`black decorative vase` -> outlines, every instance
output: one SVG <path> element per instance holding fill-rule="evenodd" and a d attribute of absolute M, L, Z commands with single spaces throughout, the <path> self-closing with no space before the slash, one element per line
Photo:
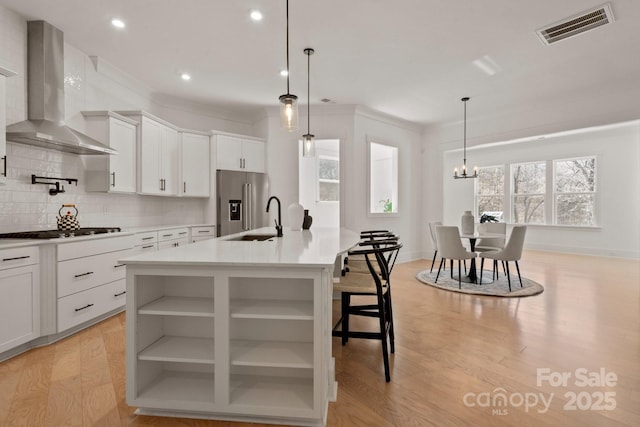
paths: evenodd
<path fill-rule="evenodd" d="M 308 229 L 311 227 L 313 218 L 309 214 L 309 210 L 304 210 L 304 215 L 302 229 Z"/>

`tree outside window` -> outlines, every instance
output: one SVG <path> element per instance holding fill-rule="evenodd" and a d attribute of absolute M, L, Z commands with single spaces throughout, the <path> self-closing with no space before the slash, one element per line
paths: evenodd
<path fill-rule="evenodd" d="M 484 212 L 492 212 L 493 215 L 498 212 L 500 213 L 504 212 L 504 166 L 490 166 L 488 167 L 482 167 L 478 169 L 478 177 L 476 180 L 476 214 L 479 219 Z"/>
<path fill-rule="evenodd" d="M 536 163 L 513 164 L 511 168 L 512 182 L 512 222 L 519 224 L 545 224 L 546 162 L 534 162 Z"/>
<path fill-rule="evenodd" d="M 325 156 L 318 156 L 318 201 L 331 202 L 339 201 L 340 183 L 340 175 L 339 160 L 337 159 Z"/>
<path fill-rule="evenodd" d="M 596 157 L 588 157 L 576 159 L 558 160 L 554 161 L 555 191 L 555 223 L 561 225 L 592 226 L 596 224 L 595 214 L 596 184 Z"/>

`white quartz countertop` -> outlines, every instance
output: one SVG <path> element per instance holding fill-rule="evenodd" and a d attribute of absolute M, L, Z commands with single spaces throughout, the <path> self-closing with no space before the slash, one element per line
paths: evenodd
<path fill-rule="evenodd" d="M 265 241 L 237 241 L 231 240 L 246 234 L 276 234 L 272 226 L 227 236 L 154 252 L 150 252 L 127 258 L 118 261 L 127 265 L 200 266 L 242 265 L 247 266 L 300 266 L 328 266 L 334 264 L 337 254 L 345 252 L 359 242 L 359 234 L 345 228 L 325 228 L 319 227 L 308 230 L 293 231 L 285 227 L 282 238 L 275 237 Z"/>

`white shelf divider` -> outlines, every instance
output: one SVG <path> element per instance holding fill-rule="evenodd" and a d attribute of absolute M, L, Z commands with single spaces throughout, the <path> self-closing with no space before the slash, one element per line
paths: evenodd
<path fill-rule="evenodd" d="M 138 360 L 191 363 L 210 364 L 214 364 L 214 340 L 210 338 L 198 338 L 171 336 L 163 336 L 138 354 Z"/>
<path fill-rule="evenodd" d="M 231 352 L 230 357 L 232 365 L 240 366 L 281 367 L 286 368 L 313 368 L 314 355 L 313 352 L 313 343 L 287 342 L 260 341 L 236 340 L 231 342 Z"/>
<path fill-rule="evenodd" d="M 214 298 L 186 297 L 174 297 L 164 296 L 145 305 L 139 308 L 138 314 L 157 315 L 183 316 L 202 317 L 214 317 Z"/>
<path fill-rule="evenodd" d="M 299 320 L 313 320 L 313 301 L 307 301 L 268 300 L 263 299 L 237 299 L 231 301 L 231 318 L 266 319 Z"/>

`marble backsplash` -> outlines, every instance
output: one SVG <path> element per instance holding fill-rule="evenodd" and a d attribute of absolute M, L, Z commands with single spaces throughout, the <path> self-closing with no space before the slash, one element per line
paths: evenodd
<path fill-rule="evenodd" d="M 121 228 L 147 226 L 177 224 L 196 224 L 204 222 L 207 199 L 200 199 L 91 192 L 85 191 L 83 156 L 62 153 L 57 151 L 8 142 L 7 147 L 7 185 L 0 185 L 0 233 L 44 229 L 56 229 L 56 218 L 62 204 L 75 204 L 79 212 L 78 219 L 82 227 L 105 227 L 112 226 Z M 39 184 L 31 184 L 31 174 L 39 176 L 78 178 L 78 185 L 63 183 L 66 192 L 53 196 L 49 195 L 50 186 Z"/>

